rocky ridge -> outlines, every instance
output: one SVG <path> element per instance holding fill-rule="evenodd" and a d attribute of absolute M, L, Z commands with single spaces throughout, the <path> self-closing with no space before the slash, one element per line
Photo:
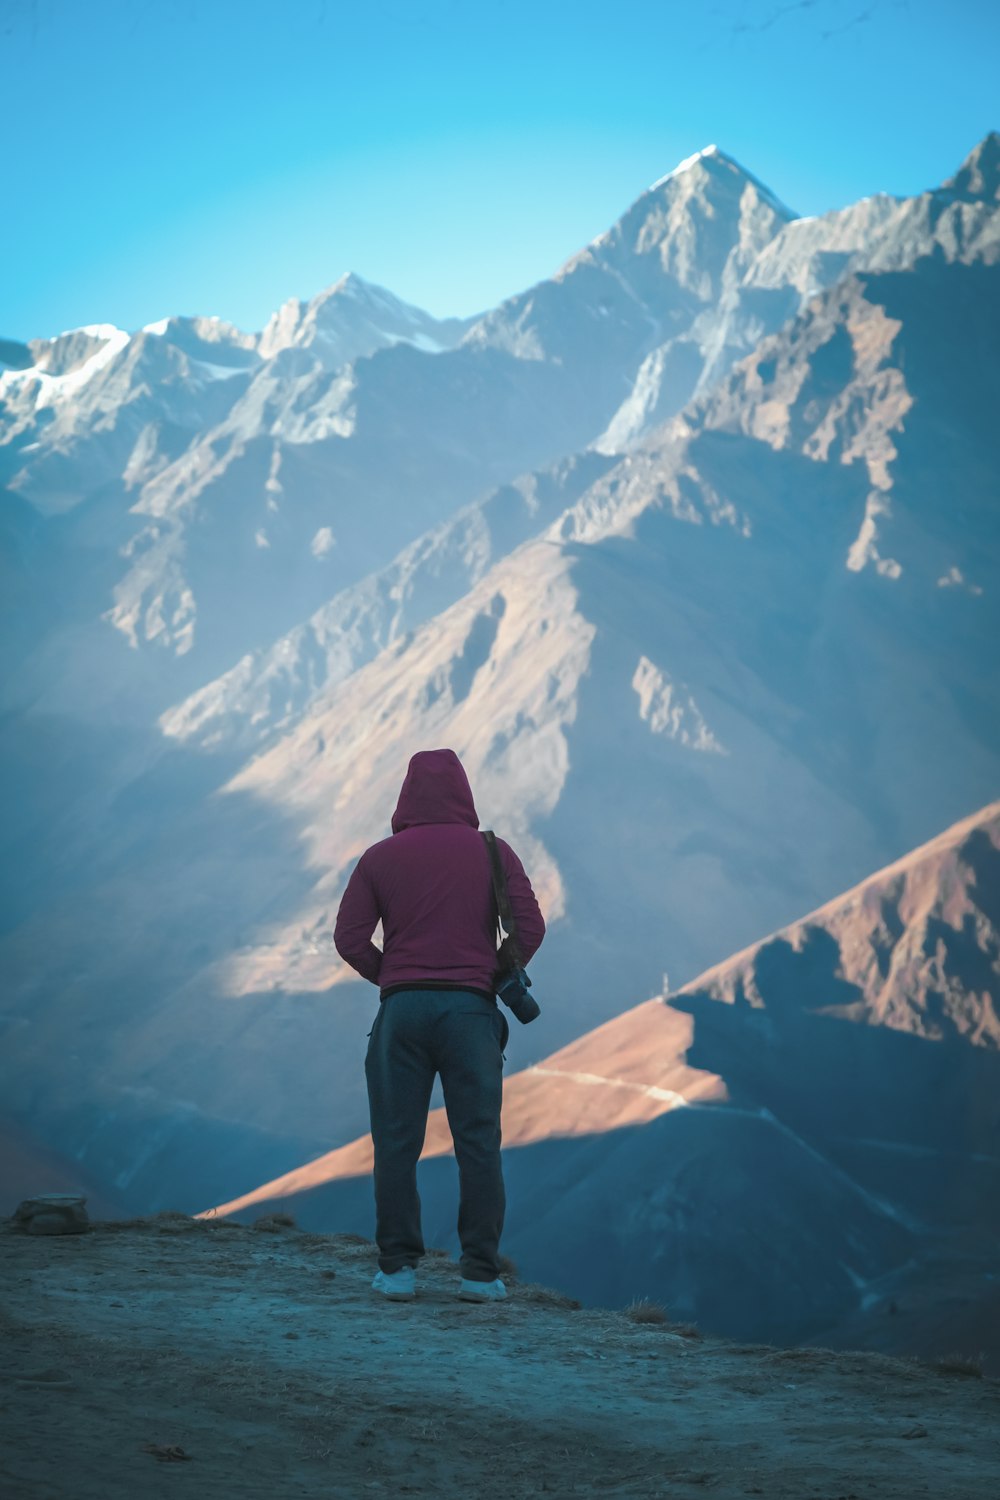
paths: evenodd
<path fill-rule="evenodd" d="M 441 1254 L 428 1261 L 417 1302 L 394 1306 L 372 1301 L 373 1246 L 352 1236 L 308 1234 L 273 1219 L 245 1229 L 224 1220 L 200 1224 L 174 1212 L 143 1220 L 95 1223 L 89 1234 L 42 1241 L 2 1226 L 0 1253 L 12 1295 L 2 1312 L 11 1434 L 4 1469 L 19 1494 L 65 1490 L 68 1475 L 79 1500 L 149 1493 L 187 1496 L 236 1483 L 251 1500 L 276 1493 L 480 1494 L 487 1500 L 518 1500 L 544 1493 L 636 1497 L 766 1494 L 777 1500 L 796 1500 L 811 1487 L 845 1497 L 875 1486 L 882 1500 L 906 1500 L 923 1490 L 991 1500 L 995 1490 L 993 1426 L 998 1388 L 971 1357 L 925 1362 L 819 1349 L 790 1350 L 707 1338 L 653 1308 L 644 1322 L 617 1312 L 580 1310 L 564 1295 L 512 1278 L 512 1297 L 500 1307 L 473 1307 L 455 1300 L 456 1266 Z"/>

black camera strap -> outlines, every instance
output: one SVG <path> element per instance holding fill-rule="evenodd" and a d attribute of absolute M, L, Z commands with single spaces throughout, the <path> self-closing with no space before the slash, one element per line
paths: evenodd
<path fill-rule="evenodd" d="M 521 967 L 520 947 L 517 934 L 517 926 L 511 905 L 507 882 L 496 841 L 495 833 L 491 830 L 482 830 L 482 836 L 487 846 L 491 864 L 493 889 L 496 901 L 501 928 L 506 934 L 506 946 L 511 958 L 517 966 Z"/>

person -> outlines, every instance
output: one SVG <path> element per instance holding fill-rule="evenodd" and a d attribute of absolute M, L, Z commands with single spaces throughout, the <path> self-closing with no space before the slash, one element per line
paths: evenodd
<path fill-rule="evenodd" d="M 497 911 L 489 853 L 481 833 L 468 776 L 453 749 L 419 751 L 411 757 L 391 824 L 392 835 L 365 850 L 353 870 L 340 903 L 333 937 L 338 953 L 365 978 L 380 986 L 380 1005 L 369 1038 L 365 1064 L 373 1143 L 378 1269 L 372 1287 L 392 1300 L 413 1300 L 417 1266 L 424 1253 L 416 1175 L 435 1076 L 440 1076 L 459 1172 L 460 1298 L 494 1302 L 507 1296 L 497 1259 L 506 1203 L 500 1156 L 503 1053 L 510 1030 L 492 987 L 497 964 Z M 528 877 L 515 851 L 500 837 L 496 840 L 507 881 L 523 962 L 528 962 L 542 941 L 546 927 Z M 384 930 L 382 951 L 371 940 L 380 919 Z"/>

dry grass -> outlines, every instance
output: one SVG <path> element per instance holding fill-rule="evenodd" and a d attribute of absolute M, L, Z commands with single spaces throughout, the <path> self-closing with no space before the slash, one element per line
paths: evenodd
<path fill-rule="evenodd" d="M 527 1303 L 573 1311 L 580 1310 L 581 1304 L 578 1300 L 533 1283 L 527 1283 L 517 1286 L 517 1303 Z M 498 1304 L 502 1307 L 507 1304 Z"/>
<path fill-rule="evenodd" d="M 507 1277 L 511 1279 L 516 1279 L 518 1272 L 517 1266 L 513 1259 L 501 1253 L 498 1257 L 499 1272 L 502 1277 Z"/>
<path fill-rule="evenodd" d="M 186 1215 L 169 1211 L 153 1216 L 108 1220 L 92 1220 L 90 1227 L 92 1232 L 107 1233 L 144 1229 L 162 1232 L 174 1232 L 198 1229 L 201 1225 Z"/>
<path fill-rule="evenodd" d="M 625 1315 L 630 1321 L 641 1324 L 660 1325 L 666 1325 L 668 1321 L 667 1313 L 661 1304 L 646 1298 L 632 1300 L 625 1309 Z"/>
<path fill-rule="evenodd" d="M 929 1362 L 939 1373 L 984 1379 L 985 1354 L 970 1355 L 954 1352 L 942 1356 Z"/>
<path fill-rule="evenodd" d="M 671 1332 L 680 1337 L 691 1340 L 702 1340 L 704 1336 L 699 1327 L 693 1323 L 671 1324 Z"/>
<path fill-rule="evenodd" d="M 112 1233 L 135 1230 L 145 1230 L 163 1234 L 172 1234 L 214 1230 L 220 1228 L 241 1230 L 246 1227 L 231 1218 L 207 1215 L 203 1217 L 189 1215 L 175 1210 L 164 1210 L 153 1215 L 124 1219 L 91 1221 L 91 1229 L 100 1233 Z"/>
<path fill-rule="evenodd" d="M 292 1215 L 284 1212 L 276 1212 L 261 1216 L 254 1220 L 251 1227 L 254 1231 L 277 1232 L 287 1228 L 297 1228 L 296 1221 Z"/>

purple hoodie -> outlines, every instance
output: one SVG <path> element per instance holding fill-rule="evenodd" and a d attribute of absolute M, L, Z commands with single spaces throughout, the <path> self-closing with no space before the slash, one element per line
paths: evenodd
<path fill-rule="evenodd" d="M 481 834 L 468 778 L 456 754 L 450 749 L 417 752 L 411 759 L 392 820 L 392 836 L 368 848 L 356 864 L 340 903 L 334 936 L 337 952 L 365 978 L 379 985 L 382 996 L 398 988 L 468 988 L 492 998 L 497 946 L 496 911 L 488 852 Z M 523 960 L 527 964 L 544 937 L 544 922 L 528 878 L 516 853 L 499 837 L 497 845 L 508 882 Z M 372 944 L 371 936 L 380 918 L 383 924 L 383 952 Z"/>

